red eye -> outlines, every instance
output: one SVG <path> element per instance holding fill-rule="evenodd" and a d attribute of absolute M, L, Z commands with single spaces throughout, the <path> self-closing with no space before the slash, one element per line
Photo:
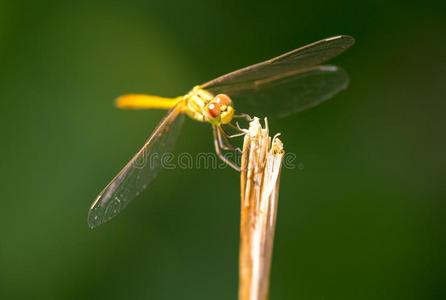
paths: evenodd
<path fill-rule="evenodd" d="M 220 104 L 222 105 L 226 105 L 226 106 L 230 104 L 231 103 L 231 99 L 227 95 L 223 94 L 219 94 L 215 97 L 215 101 Z"/>
<path fill-rule="evenodd" d="M 212 103 L 208 105 L 207 110 L 209 114 L 212 118 L 216 118 L 220 115 L 221 111 L 220 109 L 220 105 Z"/>

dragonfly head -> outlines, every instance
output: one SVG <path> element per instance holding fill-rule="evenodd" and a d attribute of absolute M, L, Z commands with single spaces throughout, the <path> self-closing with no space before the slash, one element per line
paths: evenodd
<path fill-rule="evenodd" d="M 205 116 L 209 122 L 215 125 L 221 124 L 225 124 L 229 123 L 232 119 L 234 114 L 234 109 L 232 105 L 232 101 L 228 95 L 222 94 L 218 94 L 210 101 L 209 101 L 205 107 Z"/>

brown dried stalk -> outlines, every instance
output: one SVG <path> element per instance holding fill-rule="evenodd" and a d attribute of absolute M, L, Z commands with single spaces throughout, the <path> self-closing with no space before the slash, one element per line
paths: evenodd
<path fill-rule="evenodd" d="M 262 128 L 258 118 L 250 122 L 249 131 L 244 140 L 241 170 L 241 216 L 240 233 L 241 237 L 239 263 L 239 300 L 266 300 L 268 296 L 269 280 L 278 198 L 280 173 L 284 152 L 282 143 L 276 136 L 271 139 L 268 130 L 267 122 L 265 118 L 265 128 Z"/>

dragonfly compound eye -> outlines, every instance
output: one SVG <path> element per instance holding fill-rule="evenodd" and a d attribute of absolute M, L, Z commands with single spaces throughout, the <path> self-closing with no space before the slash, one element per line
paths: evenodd
<path fill-rule="evenodd" d="M 211 103 L 207 106 L 207 110 L 209 114 L 212 118 L 216 118 L 220 116 L 221 112 L 220 105 L 216 103 Z"/>
<path fill-rule="evenodd" d="M 223 106 L 227 106 L 231 104 L 232 101 L 231 101 L 230 97 L 224 94 L 218 94 L 215 98 L 215 102 Z"/>

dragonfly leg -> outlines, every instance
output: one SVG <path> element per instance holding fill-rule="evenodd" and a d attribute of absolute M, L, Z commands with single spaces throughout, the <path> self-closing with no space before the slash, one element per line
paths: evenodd
<path fill-rule="evenodd" d="M 236 114 L 232 117 L 235 118 L 239 118 L 244 119 L 249 122 L 253 120 L 253 118 L 249 115 L 245 113 L 239 113 L 241 114 Z"/>
<path fill-rule="evenodd" d="M 236 125 L 235 125 L 231 123 L 226 124 L 231 127 L 233 129 L 238 132 L 238 133 L 230 135 L 225 132 L 227 137 L 230 138 L 238 137 L 246 134 L 247 131 L 239 126 L 238 122 L 236 122 Z"/>
<path fill-rule="evenodd" d="M 221 151 L 220 143 L 219 138 L 219 129 L 215 126 L 213 126 L 214 141 L 214 145 L 217 156 L 224 162 L 232 168 L 237 171 L 240 172 L 240 167 L 236 164 L 227 158 Z"/>
<path fill-rule="evenodd" d="M 232 136 L 227 134 L 223 127 L 219 126 L 217 130 L 218 140 L 220 148 L 221 148 L 228 151 L 235 151 L 239 154 L 243 153 L 239 147 L 236 147 L 229 142 L 228 138 L 232 138 L 236 136 L 240 136 L 245 134 L 244 133 L 240 134 L 232 135 Z"/>

